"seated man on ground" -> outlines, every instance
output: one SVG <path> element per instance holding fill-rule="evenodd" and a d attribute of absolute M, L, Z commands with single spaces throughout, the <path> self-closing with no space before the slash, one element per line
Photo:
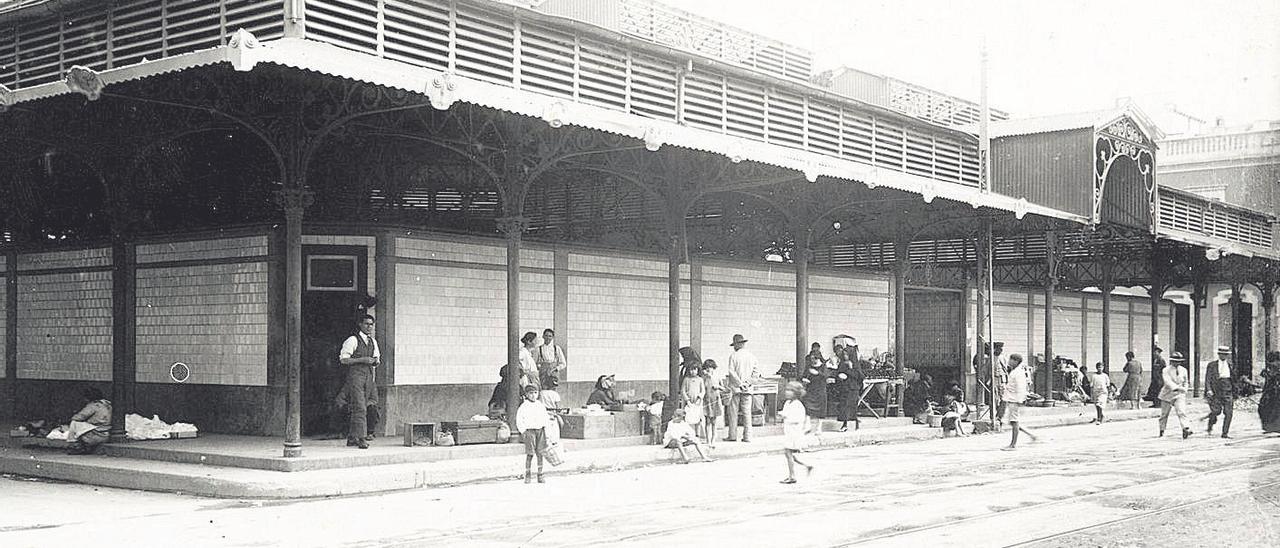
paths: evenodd
<path fill-rule="evenodd" d="M 79 412 L 72 416 L 67 438 L 69 445 L 67 453 L 73 455 L 91 454 L 96 451 L 97 447 L 108 440 L 109 436 L 112 409 L 111 402 L 105 398 L 100 390 L 91 387 L 84 390 L 82 395 L 86 401 L 85 405 Z"/>
<path fill-rule="evenodd" d="M 693 447 L 697 451 L 700 458 L 706 462 L 710 462 L 714 459 L 708 458 L 703 451 L 701 443 L 693 429 L 686 421 L 686 412 L 682 409 L 676 409 L 673 414 L 673 418 L 667 425 L 663 440 L 665 448 L 675 449 L 679 452 L 683 464 L 689 464 L 689 459 L 686 447 Z"/>

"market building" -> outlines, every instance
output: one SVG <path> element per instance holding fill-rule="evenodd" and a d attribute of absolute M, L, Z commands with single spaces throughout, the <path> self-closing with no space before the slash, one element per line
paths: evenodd
<path fill-rule="evenodd" d="M 988 155 L 976 104 L 884 77 L 848 71 L 815 77 L 809 52 L 645 0 L 519 2 L 488 0 L 142 0 L 116 3 L 22 1 L 0 6 L 0 123 L 6 279 L 4 396 L 14 416 L 46 416 L 68 407 L 82 385 L 110 389 L 121 435 L 126 411 L 191 422 L 206 431 L 283 436 L 285 456 L 301 455 L 303 434 L 323 431 L 340 378 L 333 358 L 355 310 L 372 311 L 384 354 L 377 376 L 387 432 L 403 420 L 456 419 L 482 413 L 502 364 L 516 362 L 521 333 L 553 327 L 569 356 L 565 401 L 581 402 L 598 374 L 614 374 L 638 397 L 671 388 L 680 345 L 723 359 L 733 333 L 746 334 L 766 373 L 840 333 L 856 336 L 862 349 L 893 353 L 896 367 L 927 370 L 974 385 L 970 358 L 985 340 L 1004 341 L 1008 351 L 1113 363 L 1126 349 L 1147 356 L 1158 338 L 1207 362 L 1204 309 L 1212 283 L 1274 295 L 1280 253 L 1274 212 L 1230 205 L 1159 185 L 1160 133 L 1137 108 L 1025 121 L 993 115 Z M 1228 325 L 1239 357 L 1258 353 L 1241 333 L 1275 348 L 1273 299 L 1259 301 L 1258 326 Z M 1177 288 L 1189 290 L 1190 305 L 1166 298 Z"/>

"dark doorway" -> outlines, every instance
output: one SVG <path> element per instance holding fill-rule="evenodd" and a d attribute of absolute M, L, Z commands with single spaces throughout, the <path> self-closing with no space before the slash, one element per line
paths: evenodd
<path fill-rule="evenodd" d="M 1252 360 L 1253 354 L 1253 304 L 1245 302 L 1240 302 L 1237 307 L 1237 313 L 1234 337 L 1236 353 L 1233 360 L 1236 375 L 1251 377 L 1253 372 Z"/>
<path fill-rule="evenodd" d="M 302 396 L 301 400 L 303 434 L 307 436 L 336 437 L 345 436 L 345 421 L 334 403 L 345 377 L 338 355 L 342 342 L 356 331 L 355 321 L 373 303 L 367 292 L 367 248 L 358 246 L 303 246 L 302 344 L 301 367 Z"/>
<path fill-rule="evenodd" d="M 1190 343 L 1190 335 L 1191 311 L 1189 305 L 1182 304 L 1178 304 L 1173 307 L 1174 318 L 1173 319 L 1173 332 L 1170 337 L 1172 344 L 1172 351 L 1180 352 L 1186 359 L 1191 360 Z"/>
<path fill-rule="evenodd" d="M 940 390 L 945 388 L 950 381 L 963 386 L 961 374 L 964 361 L 962 346 L 964 342 L 960 339 L 962 298 L 962 291 L 930 288 L 905 288 L 906 317 L 905 346 L 906 353 L 904 365 L 932 377 L 934 387 Z"/>

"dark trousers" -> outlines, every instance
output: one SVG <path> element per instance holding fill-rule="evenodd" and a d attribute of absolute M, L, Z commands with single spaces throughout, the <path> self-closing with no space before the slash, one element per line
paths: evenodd
<path fill-rule="evenodd" d="M 368 409 L 377 404 L 377 394 L 372 365 L 350 365 L 347 371 L 347 379 L 345 387 L 345 402 L 349 410 L 348 431 L 347 436 L 349 440 L 359 440 L 364 438 L 368 435 L 369 421 Z"/>
<path fill-rule="evenodd" d="M 1220 378 L 1212 380 L 1213 396 L 1206 398 L 1210 408 L 1208 429 L 1212 430 L 1217 421 L 1218 416 L 1222 414 L 1223 420 L 1222 435 L 1228 434 L 1233 417 L 1234 397 L 1234 389 L 1232 380 Z"/>

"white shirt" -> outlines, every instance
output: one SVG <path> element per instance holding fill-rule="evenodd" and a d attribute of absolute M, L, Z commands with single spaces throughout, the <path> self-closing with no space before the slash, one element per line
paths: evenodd
<path fill-rule="evenodd" d="M 1220 379 L 1224 379 L 1231 378 L 1232 373 L 1229 361 L 1225 360 L 1218 360 L 1218 373 Z"/>
<path fill-rule="evenodd" d="M 557 370 L 567 367 L 567 361 L 563 349 L 554 344 L 544 344 L 537 347 L 536 362 L 540 365 L 554 365 Z"/>
<path fill-rule="evenodd" d="M 738 388 L 748 383 L 752 379 L 758 376 L 758 363 L 756 357 L 744 348 L 734 351 L 729 358 L 727 369 L 727 374 L 729 378 L 729 384 L 731 388 Z"/>
<path fill-rule="evenodd" d="M 1015 403 L 1023 403 L 1026 399 L 1029 393 L 1028 385 L 1029 383 L 1029 370 L 1024 362 L 1010 371 L 1006 381 L 1002 399 L 1006 402 Z"/>
<path fill-rule="evenodd" d="M 517 410 L 516 421 L 517 430 L 521 431 L 541 429 L 548 427 L 549 420 L 547 409 L 541 401 L 535 400 L 536 401 L 523 400 L 523 402 Z"/>
<path fill-rule="evenodd" d="M 674 440 L 684 441 L 685 440 L 697 440 L 696 434 L 688 422 L 677 422 L 673 421 L 668 422 L 662 443 L 667 444 Z"/>
<path fill-rule="evenodd" d="M 367 344 L 372 345 L 372 357 L 380 359 L 380 351 L 376 340 L 361 332 L 347 338 L 342 345 L 339 354 L 339 359 L 346 359 L 351 358 L 358 345 L 357 337 L 359 337 Z"/>
<path fill-rule="evenodd" d="M 522 373 L 530 377 L 535 380 L 537 379 L 537 367 L 534 359 L 528 348 L 521 346 L 519 353 L 520 366 Z"/>

